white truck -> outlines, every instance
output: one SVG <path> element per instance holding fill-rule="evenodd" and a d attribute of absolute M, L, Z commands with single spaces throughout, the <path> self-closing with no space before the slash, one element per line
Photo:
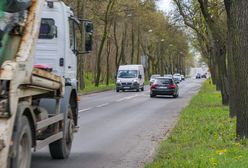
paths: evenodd
<path fill-rule="evenodd" d="M 144 69 L 143 65 L 136 65 L 132 64 L 130 65 L 120 65 L 118 69 L 118 71 L 116 83 L 116 92 L 119 92 L 121 89 L 122 91 L 129 90 L 133 90 L 140 91 L 138 90 L 144 91 L 144 83 L 145 79 Z"/>
<path fill-rule="evenodd" d="M 77 75 L 77 54 L 88 52 L 92 49 L 92 23 L 88 21 L 76 19 L 69 7 L 59 0 L 4 0 L 4 6 L 0 14 L 0 62 L 1 66 L 0 73 L 0 168 L 29 168 L 31 161 L 31 149 L 35 151 L 49 145 L 50 153 L 53 159 L 63 159 L 69 156 L 73 139 L 73 135 L 77 128 L 78 116 Z M 77 31 L 82 33 L 85 38 L 78 41 L 76 37 L 80 36 Z M 78 48 L 80 41 L 82 45 Z"/>

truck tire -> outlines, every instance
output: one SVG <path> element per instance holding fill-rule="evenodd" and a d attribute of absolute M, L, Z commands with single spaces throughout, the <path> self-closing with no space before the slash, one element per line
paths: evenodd
<path fill-rule="evenodd" d="M 13 148 L 13 153 L 15 153 L 15 155 L 10 158 L 10 168 L 29 168 L 31 164 L 31 157 L 32 139 L 32 135 L 31 130 L 28 119 L 27 117 L 23 115 L 18 121 L 16 125 L 15 126 L 16 131 L 15 129 L 13 136 L 13 143 L 14 141 Z"/>
<path fill-rule="evenodd" d="M 50 144 L 49 145 L 50 154 L 53 159 L 67 159 L 70 154 L 73 138 L 74 131 L 75 125 L 73 117 L 72 110 L 70 105 L 68 105 L 68 113 L 65 126 L 67 126 L 66 127 L 63 138 Z"/>
<path fill-rule="evenodd" d="M 141 91 L 144 91 L 144 85 L 141 89 Z"/>

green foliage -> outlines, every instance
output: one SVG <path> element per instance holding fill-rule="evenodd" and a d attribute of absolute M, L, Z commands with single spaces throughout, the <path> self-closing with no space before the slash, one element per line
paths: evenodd
<path fill-rule="evenodd" d="M 109 85 L 106 85 L 103 81 L 103 79 L 100 83 L 98 87 L 95 86 L 94 81 L 92 74 L 92 73 L 87 72 L 89 73 L 86 73 L 85 76 L 85 88 L 82 90 L 80 90 L 80 93 L 85 94 L 97 92 L 109 90 L 111 90 L 115 88 L 115 82 L 112 78 L 110 81 Z"/>
<path fill-rule="evenodd" d="M 248 141 L 244 140 L 240 142 L 235 142 L 235 119 L 229 119 L 229 108 L 221 105 L 221 96 L 219 92 L 216 92 L 214 86 L 205 83 L 198 95 L 194 97 L 189 106 L 184 109 L 176 126 L 168 138 L 168 139 L 162 142 L 159 150 L 154 162 L 145 166 L 147 168 L 158 168 L 162 167 L 167 168 L 203 168 L 210 167 L 229 168 L 238 167 L 240 168 L 247 167 L 248 163 L 247 156 L 248 158 Z"/>

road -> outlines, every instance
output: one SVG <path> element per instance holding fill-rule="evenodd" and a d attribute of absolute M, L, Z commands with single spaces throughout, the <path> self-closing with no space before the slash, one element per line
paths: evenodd
<path fill-rule="evenodd" d="M 149 88 L 146 88 L 144 92 L 123 92 L 117 93 L 114 91 L 110 91 L 94 94 L 82 96 L 80 106 L 79 131 L 75 136 L 75 137 L 70 158 L 65 160 L 52 160 L 49 155 L 48 149 L 46 148 L 39 152 L 33 153 L 32 164 L 31 168 L 118 168 L 133 168 L 142 167 L 144 163 L 150 161 L 159 142 L 162 140 L 175 124 L 181 111 L 189 102 L 194 94 L 196 94 L 201 86 L 203 80 L 188 79 L 180 84 L 180 97 L 176 99 L 168 97 L 163 97 L 149 98 Z"/>

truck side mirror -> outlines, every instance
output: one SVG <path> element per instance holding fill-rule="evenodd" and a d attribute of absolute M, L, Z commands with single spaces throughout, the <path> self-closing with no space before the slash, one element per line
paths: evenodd
<path fill-rule="evenodd" d="M 92 51 L 93 39 L 93 23 L 90 21 L 84 21 L 85 37 L 85 45 L 84 47 L 86 52 L 88 52 Z"/>
<path fill-rule="evenodd" d="M 141 79 L 142 79 L 142 75 L 138 75 L 138 78 Z"/>

